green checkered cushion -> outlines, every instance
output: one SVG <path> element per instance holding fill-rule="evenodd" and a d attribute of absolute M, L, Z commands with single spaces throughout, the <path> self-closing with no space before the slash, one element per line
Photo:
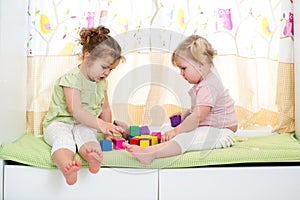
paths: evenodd
<path fill-rule="evenodd" d="M 173 157 L 156 159 L 148 166 L 143 165 L 135 158 L 130 154 L 124 150 L 115 150 L 107 152 L 103 152 L 104 156 L 102 167 L 118 167 L 141 168 L 178 168 L 228 164 L 247 163 L 270 162 L 277 162 L 293 160 L 300 160 L 300 143 L 295 138 L 293 134 L 278 134 L 280 135 L 249 137 L 236 137 L 237 142 L 231 148 L 223 149 L 218 149 L 207 151 L 196 151 L 184 153 L 183 155 Z M 2 144 L 0 148 L 0 158 L 42 168 L 57 168 L 51 158 L 50 153 L 51 147 L 44 142 L 43 138 L 38 138 L 29 133 L 23 135 L 14 142 Z M 87 167 L 87 162 L 83 161 L 83 167 Z M 79 157 L 78 153 L 75 157 Z"/>

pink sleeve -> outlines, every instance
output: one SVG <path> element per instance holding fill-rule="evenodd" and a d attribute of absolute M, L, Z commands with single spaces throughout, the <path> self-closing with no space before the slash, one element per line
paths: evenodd
<path fill-rule="evenodd" d="M 214 107 L 216 100 L 216 94 L 213 89 L 210 88 L 208 84 L 201 84 L 201 86 L 200 86 L 196 96 L 196 105 L 200 105 Z"/>

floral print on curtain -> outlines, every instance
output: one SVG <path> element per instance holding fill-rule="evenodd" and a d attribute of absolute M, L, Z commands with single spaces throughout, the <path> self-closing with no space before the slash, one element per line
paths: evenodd
<path fill-rule="evenodd" d="M 192 0 L 187 1 L 175 0 L 86 0 L 46 0 L 42 1 L 34 0 L 29 0 L 28 5 L 29 27 L 28 44 L 28 55 L 70 55 L 78 53 L 80 49 L 77 44 L 78 34 L 79 30 L 84 27 L 95 27 L 99 25 L 104 25 L 110 28 L 113 35 L 121 34 L 131 31 L 138 31 L 145 28 L 156 28 L 170 30 L 184 35 L 197 34 L 208 37 L 214 42 L 219 54 L 231 54 L 249 57 L 263 57 L 277 60 L 279 55 L 279 46 L 280 38 L 293 38 L 293 12 L 290 5 L 293 1 L 267 0 Z M 136 34 L 131 37 L 138 44 L 141 39 L 148 40 Z M 162 40 L 162 42 L 171 42 L 173 41 Z"/>
<path fill-rule="evenodd" d="M 29 77 L 29 86 L 37 84 L 41 87 L 28 87 L 30 95 L 28 105 L 28 112 L 33 112 L 32 116 L 41 120 L 46 111 L 50 85 L 57 78 L 48 74 L 61 74 L 64 68 L 51 66 L 61 59 L 64 63 L 70 59 L 75 63 L 76 59 L 71 56 L 81 52 L 81 48 L 78 44 L 78 33 L 83 28 L 103 25 L 109 27 L 112 36 L 126 35 L 126 40 L 120 42 L 122 49 L 136 51 L 144 50 L 149 53 L 154 49 L 153 38 L 161 44 L 157 45 L 169 51 L 181 41 L 176 35 L 186 36 L 196 34 L 206 37 L 218 52 L 215 62 L 216 66 L 225 85 L 230 91 L 235 101 L 240 128 L 246 127 L 257 124 L 264 126 L 271 125 L 274 131 L 283 132 L 294 132 L 293 44 L 294 40 L 294 17 L 292 0 L 144 0 L 28 0 L 28 23 L 29 27 L 27 45 L 29 59 L 28 66 L 34 77 L 38 74 L 46 79 Z M 144 30 L 161 30 L 160 34 L 152 35 Z M 40 125 L 39 121 L 35 120 L 34 124 Z M 40 102 L 46 105 L 41 109 Z M 40 92 L 44 93 L 46 97 L 40 96 Z M 33 99 L 37 96 L 41 99 Z"/>

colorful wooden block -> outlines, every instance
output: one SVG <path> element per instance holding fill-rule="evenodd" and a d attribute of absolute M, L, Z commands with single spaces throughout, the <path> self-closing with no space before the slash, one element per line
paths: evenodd
<path fill-rule="evenodd" d="M 152 144 L 152 137 L 150 136 L 148 137 L 143 138 L 140 140 L 144 140 L 149 141 L 149 146 L 153 145 Z"/>
<path fill-rule="evenodd" d="M 138 137 L 143 139 L 144 138 L 150 138 L 151 140 L 152 136 L 150 135 L 140 135 L 142 136 L 138 136 Z"/>
<path fill-rule="evenodd" d="M 151 140 L 151 145 L 155 145 L 158 144 L 158 137 L 156 136 L 151 136 L 152 142 Z"/>
<path fill-rule="evenodd" d="M 125 139 L 121 138 L 115 138 L 113 139 L 114 147 L 117 151 L 118 150 L 125 149 L 122 144 L 124 141 L 125 143 Z"/>
<path fill-rule="evenodd" d="M 134 137 L 135 136 L 128 135 L 127 139 L 128 141 L 128 143 L 130 143 L 130 139 Z"/>
<path fill-rule="evenodd" d="M 181 116 L 179 115 L 175 115 L 177 116 L 170 117 L 171 126 L 174 127 L 178 126 L 181 122 Z"/>
<path fill-rule="evenodd" d="M 141 126 L 140 129 L 140 135 L 149 135 L 150 134 L 150 130 L 148 126 Z"/>
<path fill-rule="evenodd" d="M 152 132 L 151 136 L 152 135 L 153 136 L 157 136 L 157 137 L 160 142 L 161 138 L 161 132 Z"/>
<path fill-rule="evenodd" d="M 129 143 L 135 145 L 139 145 L 140 143 L 141 138 L 134 137 L 132 138 L 131 138 Z"/>
<path fill-rule="evenodd" d="M 110 140 L 100 140 L 100 143 L 102 151 L 112 151 L 112 141 Z"/>
<path fill-rule="evenodd" d="M 113 136 L 116 138 L 122 138 L 122 134 L 120 133 L 113 133 Z"/>
<path fill-rule="evenodd" d="M 150 140 L 146 139 L 141 139 L 140 142 L 140 146 L 150 146 Z"/>
<path fill-rule="evenodd" d="M 133 136 L 139 136 L 140 134 L 140 127 L 138 126 L 130 126 L 130 135 Z"/>

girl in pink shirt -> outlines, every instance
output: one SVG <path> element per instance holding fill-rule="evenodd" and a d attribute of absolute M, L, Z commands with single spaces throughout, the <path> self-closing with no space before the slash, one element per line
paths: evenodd
<path fill-rule="evenodd" d="M 237 120 L 234 106 L 234 102 L 218 77 L 211 69 L 213 66 L 213 59 L 216 53 L 211 44 L 204 38 L 196 35 L 192 35 L 184 40 L 173 53 L 172 58 L 172 64 L 180 69 L 180 73 L 190 84 L 194 84 L 193 88 L 189 91 L 191 98 L 191 110 L 175 113 L 171 116 L 180 115 L 182 120 L 181 124 L 174 128 L 164 133 L 162 137 L 162 143 L 148 147 L 142 147 L 135 145 L 131 145 L 123 142 L 123 146 L 143 164 L 148 165 L 156 158 L 169 157 L 179 155 L 187 151 L 204 150 L 229 147 L 234 144 L 233 134 L 237 129 Z"/>

